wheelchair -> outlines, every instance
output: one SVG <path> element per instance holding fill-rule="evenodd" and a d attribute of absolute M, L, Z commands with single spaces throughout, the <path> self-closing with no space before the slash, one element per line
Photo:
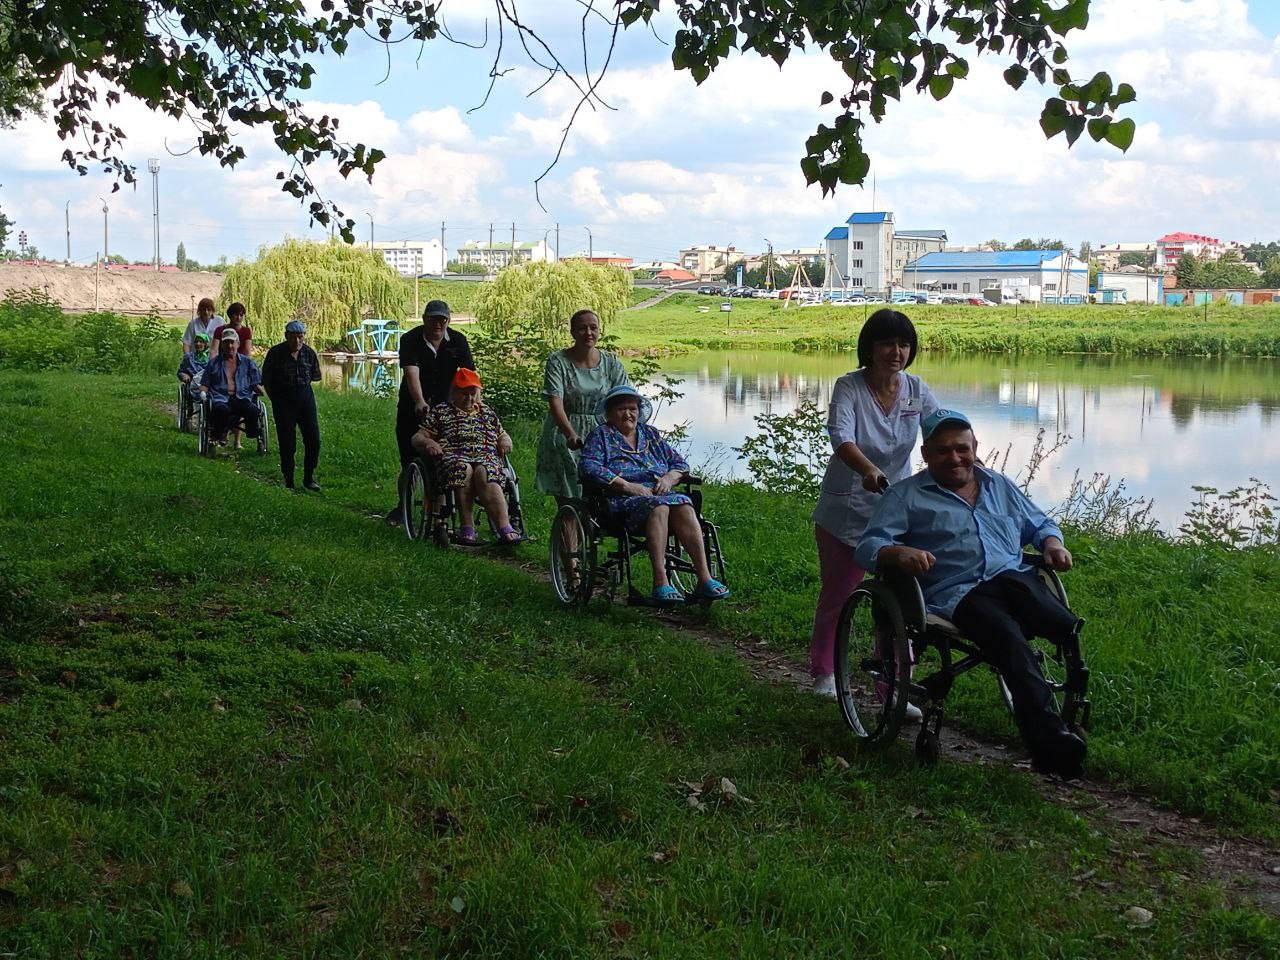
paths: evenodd
<path fill-rule="evenodd" d="M 957 677 L 977 667 L 986 666 L 995 674 L 998 693 L 1011 715 L 1014 709 L 1010 692 L 999 674 L 949 620 L 927 611 L 917 578 L 887 572 L 862 583 L 845 604 L 838 623 L 835 648 L 835 679 L 838 703 L 845 722 L 862 744 L 878 749 L 895 740 L 903 724 L 908 701 L 920 706 L 923 716 L 915 743 L 916 759 L 926 766 L 937 762 L 945 699 Z M 1037 637 L 1031 641 L 1034 654 L 1052 690 L 1059 713 L 1070 730 L 1083 738 L 1091 707 L 1087 697 L 1089 670 L 1083 658 L 1079 634 L 1084 621 L 1079 617 L 1071 637 L 1057 643 Z M 1047 566 L 1040 554 L 1023 553 L 1023 557 L 1056 597 L 1069 607 L 1067 593 L 1055 571 Z M 936 656 L 936 670 L 922 677 L 917 675 Z"/>
<path fill-rule="evenodd" d="M 192 433 L 197 427 L 198 409 L 201 402 L 199 380 L 194 379 L 188 383 L 178 382 L 177 412 L 177 427 L 181 433 Z"/>
<path fill-rule="evenodd" d="M 198 438 L 198 453 L 203 456 L 214 456 L 217 448 L 211 437 L 211 415 L 212 401 L 207 395 L 200 399 L 196 411 L 196 430 Z M 257 452 L 264 455 L 269 449 L 268 435 L 269 421 L 267 407 L 262 397 L 255 395 L 258 423 Z M 230 424 L 229 429 L 233 429 L 238 424 L 234 422 Z"/>
<path fill-rule="evenodd" d="M 583 479 L 583 497 L 573 499 L 559 508 L 554 518 L 551 531 L 550 564 L 551 581 L 558 601 L 568 606 L 585 607 L 598 588 L 612 601 L 621 587 L 626 585 L 626 603 L 636 606 L 666 606 L 640 591 L 633 584 L 632 560 L 637 554 L 645 565 L 649 563 L 645 535 L 628 531 L 621 522 L 609 519 L 604 503 L 608 496 L 603 487 Z M 673 489 L 690 497 L 699 523 L 705 555 L 713 577 L 724 582 L 725 569 L 716 526 L 702 515 L 701 479 L 686 473 Z M 687 600 L 692 598 L 697 583 L 693 565 L 674 533 L 670 532 L 666 546 L 665 565 L 669 581 Z"/>
<path fill-rule="evenodd" d="M 446 549 L 459 540 L 461 528 L 457 488 L 444 485 L 438 475 L 438 461 L 418 455 L 402 471 L 398 480 L 399 501 L 404 530 L 409 540 L 414 541 L 430 539 L 440 548 Z M 508 521 L 521 538 L 514 541 L 501 540 L 495 521 L 478 501 L 473 505 L 476 512 L 482 513 L 496 545 L 514 545 L 527 539 L 522 509 L 518 476 L 508 457 L 503 456 L 504 471 L 500 484 L 509 515 Z"/>

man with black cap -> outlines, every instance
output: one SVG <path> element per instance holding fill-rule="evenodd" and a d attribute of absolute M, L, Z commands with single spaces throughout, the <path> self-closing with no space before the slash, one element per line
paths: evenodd
<path fill-rule="evenodd" d="M 321 380 L 320 360 L 314 350 L 305 343 L 306 324 L 294 318 L 285 325 L 285 341 L 268 349 L 262 368 L 263 385 L 271 401 L 276 426 L 282 474 L 286 488 L 294 489 L 297 433 L 301 432 L 304 449 L 304 470 L 303 487 L 316 493 L 322 489 L 314 477 L 320 448 L 320 435 L 315 397 L 311 384 Z"/>
<path fill-rule="evenodd" d="M 854 559 L 864 570 L 891 569 L 918 578 L 929 610 L 952 621 L 998 669 L 1012 696 L 1015 717 L 1036 769 L 1068 778 L 1080 777 L 1087 748 L 1082 738 L 1069 731 L 1057 710 L 1053 694 L 1030 645 L 1029 637 L 1066 638 L 1079 628 L 1079 620 L 1021 559 L 1024 545 L 1039 548 L 1048 566 L 1061 572 L 1070 569 L 1073 560 L 1063 543 L 1061 529 L 1006 476 L 976 464 L 977 445 L 969 419 L 956 410 L 940 409 L 923 418 L 921 425 L 926 469 L 890 487 L 878 502 Z"/>
<path fill-rule="evenodd" d="M 423 314 L 423 324 L 406 332 L 400 339 L 399 358 L 402 374 L 397 410 L 396 437 L 402 470 L 412 461 L 414 454 L 411 443 L 423 417 L 431 407 L 448 401 L 450 387 L 458 368 L 476 369 L 467 338 L 458 331 L 450 330 L 451 311 L 447 302 L 437 299 L 427 302 Z M 399 505 L 387 515 L 388 522 L 399 524 L 402 520 Z"/>

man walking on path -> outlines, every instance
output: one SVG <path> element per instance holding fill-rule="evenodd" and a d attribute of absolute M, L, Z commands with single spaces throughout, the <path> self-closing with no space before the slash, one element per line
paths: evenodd
<path fill-rule="evenodd" d="M 285 487 L 295 488 L 295 461 L 297 433 L 301 432 L 304 449 L 304 465 L 303 488 L 317 492 L 322 489 L 314 477 L 320 450 L 320 434 L 315 396 L 311 384 L 321 380 L 320 361 L 314 350 L 305 343 L 306 326 L 302 321 L 294 319 L 285 326 L 285 341 L 275 345 L 267 352 L 262 369 L 263 384 L 272 404 L 272 412 L 275 419 L 282 472 Z"/>

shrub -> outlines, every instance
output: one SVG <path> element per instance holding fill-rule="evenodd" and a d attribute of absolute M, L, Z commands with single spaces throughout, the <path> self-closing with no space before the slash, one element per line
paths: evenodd
<path fill-rule="evenodd" d="M 177 366 L 173 346 L 181 335 L 153 314 L 136 321 L 112 312 L 96 312 L 74 318 L 67 316 L 56 302 L 39 290 L 11 291 L 0 302 L 0 365 L 22 369 L 39 370 L 69 368 L 85 372 L 160 372 Z"/>
<path fill-rule="evenodd" d="M 588 308 L 596 312 L 604 327 L 630 304 L 631 278 L 627 271 L 617 267 L 596 265 L 580 261 L 525 263 L 503 269 L 494 281 L 487 284 L 476 300 L 475 315 L 486 330 L 496 333 L 510 333 L 518 328 L 527 331 L 536 329 L 544 336 L 566 340 L 569 317 L 579 309 Z"/>

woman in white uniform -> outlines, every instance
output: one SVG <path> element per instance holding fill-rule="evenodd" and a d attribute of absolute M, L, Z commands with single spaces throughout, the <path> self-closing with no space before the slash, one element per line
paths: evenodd
<path fill-rule="evenodd" d="M 877 311 L 864 323 L 857 344 L 858 369 L 840 377 L 834 387 L 828 413 L 828 430 L 833 452 L 825 473 L 818 502 L 813 514 L 821 582 L 811 639 L 811 670 L 815 694 L 834 697 L 834 647 L 836 627 L 842 607 L 866 574 L 854 561 L 854 551 L 883 488 L 910 475 L 912 453 L 919 445 L 920 420 L 939 406 L 930 388 L 917 376 L 905 372 L 917 355 L 917 334 L 911 321 L 901 312 L 886 308 Z M 918 719 L 918 712 L 909 706 L 908 713 Z"/>

